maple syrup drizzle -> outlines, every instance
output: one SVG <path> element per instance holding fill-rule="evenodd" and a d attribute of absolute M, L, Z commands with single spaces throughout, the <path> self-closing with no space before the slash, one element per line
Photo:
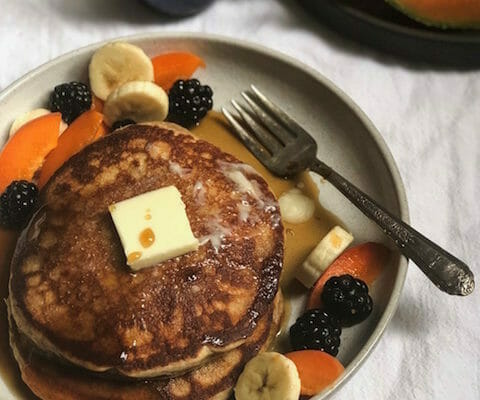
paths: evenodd
<path fill-rule="evenodd" d="M 151 246 L 152 246 L 155 241 L 155 235 L 152 229 L 150 228 L 146 228 L 141 232 L 139 236 L 139 240 L 143 248 L 147 248 Z"/>
<path fill-rule="evenodd" d="M 128 254 L 127 259 L 127 263 L 130 264 L 134 262 L 139 259 L 142 255 L 142 253 L 138 251 L 135 251 Z"/>

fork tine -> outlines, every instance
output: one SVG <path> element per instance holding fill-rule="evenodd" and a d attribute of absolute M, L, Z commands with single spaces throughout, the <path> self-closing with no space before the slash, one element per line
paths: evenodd
<path fill-rule="evenodd" d="M 284 145 L 291 141 L 295 138 L 281 125 L 266 112 L 253 100 L 251 95 L 245 91 L 241 93 L 243 97 L 259 118 L 276 138 L 281 141 Z"/>
<path fill-rule="evenodd" d="M 225 117 L 233 127 L 242 143 L 253 153 L 255 157 L 263 163 L 265 159 L 266 160 L 270 158 L 270 156 L 266 150 L 247 132 L 237 120 L 226 108 L 222 107 L 222 112 Z"/>
<path fill-rule="evenodd" d="M 232 104 L 244 121 L 253 132 L 256 137 L 259 141 L 271 154 L 275 154 L 277 152 L 281 150 L 281 145 L 277 141 L 272 134 L 261 125 L 255 121 L 246 109 L 234 100 L 230 100 Z"/>
<path fill-rule="evenodd" d="M 271 101 L 261 92 L 252 84 L 251 87 L 252 90 L 255 95 L 256 99 L 280 121 L 288 128 L 294 133 L 299 136 L 310 135 L 294 120 L 284 111 L 278 106 Z"/>

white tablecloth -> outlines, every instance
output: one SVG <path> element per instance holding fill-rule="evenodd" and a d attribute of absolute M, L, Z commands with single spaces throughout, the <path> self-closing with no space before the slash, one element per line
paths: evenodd
<path fill-rule="evenodd" d="M 354 99 L 372 120 L 385 138 L 397 162 L 407 190 L 412 222 L 419 230 L 465 260 L 480 277 L 480 207 L 477 203 L 480 199 L 480 72 L 441 71 L 433 67 L 413 65 L 372 51 L 343 39 L 323 28 L 289 0 L 220 0 L 201 15 L 178 21 L 166 20 L 134 0 L 0 0 L 0 90 L 33 68 L 61 54 L 93 42 L 128 34 L 153 31 L 193 31 L 215 33 L 257 42 L 288 54 L 315 68 L 335 83 Z M 451 399 L 480 400 L 480 296 L 478 291 L 468 298 L 455 298 L 442 294 L 429 283 L 414 265 L 410 265 L 407 281 L 397 313 L 374 352 L 357 374 L 332 399 L 405 400 Z"/>

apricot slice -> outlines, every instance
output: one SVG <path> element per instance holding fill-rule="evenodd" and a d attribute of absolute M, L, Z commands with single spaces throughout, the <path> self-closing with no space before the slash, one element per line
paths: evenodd
<path fill-rule="evenodd" d="M 390 255 L 390 250 L 380 243 L 368 242 L 350 248 L 346 250 L 328 267 L 315 284 L 311 292 L 307 305 L 307 309 L 318 308 L 321 306 L 321 293 L 326 282 L 332 277 L 347 274 L 351 275 L 355 278 L 363 280 L 367 285 L 371 285 L 378 277 L 381 273 Z"/>
<path fill-rule="evenodd" d="M 32 181 L 34 174 L 42 165 L 48 153 L 57 145 L 61 120 L 61 114 L 57 112 L 44 115 L 33 120 L 20 127 L 7 143 L 0 154 L 0 192 L 3 192 L 10 183 L 15 180 L 23 180 Z"/>
<path fill-rule="evenodd" d="M 166 91 L 168 91 L 178 79 L 186 79 L 190 78 L 197 68 L 206 66 L 204 61 L 195 54 L 187 52 L 175 52 L 173 53 L 168 53 L 157 56 L 152 59 L 152 63 L 154 68 L 154 81 Z"/>
<path fill-rule="evenodd" d="M 297 368 L 301 383 L 301 395 L 306 396 L 311 396 L 316 395 L 336 381 L 343 372 L 345 367 L 334 357 L 327 353 L 317 350 L 302 350 L 291 352 L 284 355 L 292 361 L 293 361 Z"/>
<path fill-rule="evenodd" d="M 96 140 L 103 136 L 104 136 L 109 132 L 109 128 L 107 127 L 105 123 L 102 122 L 97 130 L 96 134 L 95 135 L 95 139 L 93 140 Z"/>
<path fill-rule="evenodd" d="M 98 131 L 102 129 L 103 115 L 94 110 L 89 110 L 82 114 L 76 119 L 72 123 L 59 138 L 57 147 L 50 152 L 45 161 L 41 170 L 39 181 L 39 187 L 42 188 L 49 179 L 63 164 L 67 160 L 101 135 L 102 131 Z"/>

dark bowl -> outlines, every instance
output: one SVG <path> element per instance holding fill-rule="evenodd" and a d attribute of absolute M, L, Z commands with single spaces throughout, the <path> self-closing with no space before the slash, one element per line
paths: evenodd
<path fill-rule="evenodd" d="M 211 4 L 215 0 L 143 0 L 148 4 L 157 10 L 167 15 L 180 17 L 181 16 L 186 16 L 195 14 L 201 11 Z"/>
<path fill-rule="evenodd" d="M 457 29 L 447 30 L 428 27 L 412 20 L 391 7 L 382 0 L 298 0 L 302 5 L 315 14 L 322 23 L 354 40 L 384 52 L 392 54 L 412 61 L 421 62 L 447 67 L 476 68 L 480 67 L 480 32 L 473 30 L 463 30 Z"/>

